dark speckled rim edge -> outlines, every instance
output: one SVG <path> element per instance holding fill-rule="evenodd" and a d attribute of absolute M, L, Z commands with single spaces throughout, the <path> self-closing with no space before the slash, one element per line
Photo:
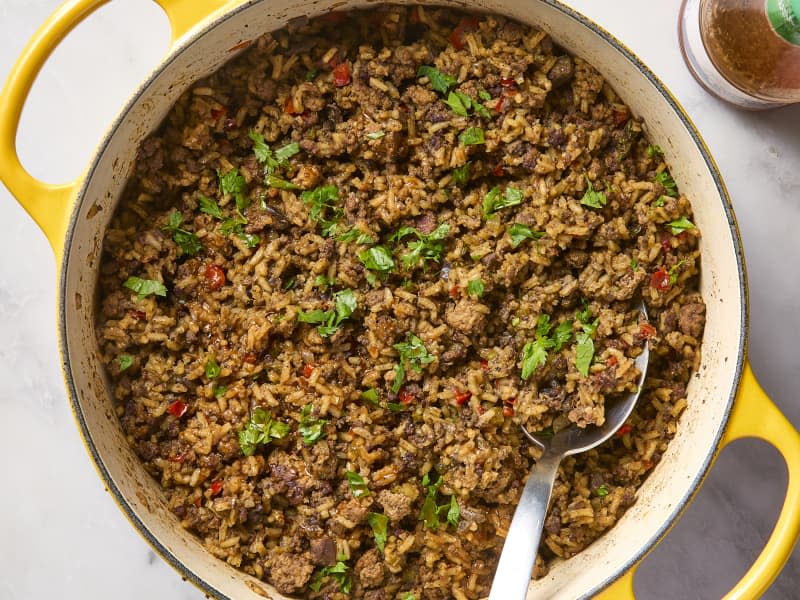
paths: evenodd
<path fill-rule="evenodd" d="M 747 348 L 749 311 L 746 269 L 740 233 L 728 193 L 717 166 L 696 127 L 678 101 L 656 75 L 624 44 L 606 30 L 587 17 L 556 0 L 538 0 L 561 12 L 599 35 L 629 61 L 649 80 L 680 119 L 699 149 L 714 181 L 725 211 L 734 245 L 740 285 L 740 317 L 739 348 L 733 383 L 722 420 L 700 471 L 681 500 L 659 529 L 638 552 L 627 560 L 623 568 L 580 596 L 581 600 L 589 598 L 606 588 L 639 563 L 668 532 L 697 493 L 719 450 L 720 441 L 727 426 L 740 384 Z M 150 545 L 173 569 L 207 595 L 222 600 L 231 600 L 228 596 L 206 582 L 180 560 L 153 535 L 145 524 L 135 513 L 115 483 L 98 453 L 78 400 L 78 394 L 71 370 L 67 345 L 67 317 L 66 286 L 71 247 L 80 208 L 88 185 L 97 167 L 99 158 L 107 149 L 111 139 L 122 121 L 127 118 L 132 108 L 157 76 L 181 53 L 212 29 L 250 7 L 257 0 L 249 0 L 214 19 L 172 48 L 168 55 L 138 88 L 114 121 L 98 147 L 75 200 L 66 233 L 59 282 L 59 348 L 72 411 L 85 445 L 99 474 L 105 483 L 112 497 L 127 518 Z"/>

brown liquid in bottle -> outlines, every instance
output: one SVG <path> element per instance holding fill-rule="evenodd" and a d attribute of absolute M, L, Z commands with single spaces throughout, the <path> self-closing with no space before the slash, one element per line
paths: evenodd
<path fill-rule="evenodd" d="M 700 10 L 700 26 L 702 38 L 708 54 L 718 71 L 731 83 L 747 94 L 767 100 L 787 102 L 800 102 L 800 45 L 788 41 L 777 32 L 767 13 L 767 0 L 702 0 Z M 791 20 L 786 26 L 792 26 Z"/>

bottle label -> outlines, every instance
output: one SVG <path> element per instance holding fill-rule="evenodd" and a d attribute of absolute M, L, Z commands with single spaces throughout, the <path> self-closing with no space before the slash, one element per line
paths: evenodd
<path fill-rule="evenodd" d="M 775 31 L 784 39 L 791 44 L 800 46 L 800 0 L 767 0 L 767 15 Z"/>

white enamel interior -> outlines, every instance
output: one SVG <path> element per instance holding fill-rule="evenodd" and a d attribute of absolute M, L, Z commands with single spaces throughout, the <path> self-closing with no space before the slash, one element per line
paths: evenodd
<path fill-rule="evenodd" d="M 689 385 L 689 407 L 682 417 L 680 429 L 668 452 L 638 493 L 638 501 L 609 533 L 573 559 L 556 565 L 546 578 L 531 585 L 530 597 L 573 599 L 588 596 L 617 576 L 661 535 L 701 480 L 726 421 L 730 400 L 733 396 L 744 343 L 743 275 L 739 268 L 740 250 L 715 177 L 700 148 L 681 116 L 644 72 L 602 35 L 586 26 L 562 7 L 535 0 L 485 0 L 471 5 L 479 10 L 502 13 L 547 30 L 560 45 L 594 64 L 636 114 L 644 118 L 651 138 L 663 148 L 676 181 L 693 202 L 696 221 L 702 232 L 703 275 L 702 290 L 708 309 L 701 370 Z M 174 51 L 126 109 L 99 150 L 76 206 L 62 274 L 63 307 L 62 338 L 78 419 L 101 472 L 131 518 L 174 566 L 185 565 L 184 575 L 202 584 L 208 594 L 239 599 L 279 596 L 272 588 L 239 572 L 205 552 L 199 542 L 181 528 L 176 517 L 167 511 L 158 484 L 146 473 L 124 439 L 112 409 L 107 383 L 97 356 L 94 326 L 96 272 L 100 255 L 101 240 L 134 159 L 138 143 L 157 127 L 178 95 L 194 81 L 210 73 L 232 56 L 231 47 L 282 26 L 290 19 L 306 14 L 312 16 L 335 6 L 338 10 L 369 5 L 362 1 L 343 2 L 321 1 L 299 4 L 286 0 L 257 0 L 233 10 Z"/>

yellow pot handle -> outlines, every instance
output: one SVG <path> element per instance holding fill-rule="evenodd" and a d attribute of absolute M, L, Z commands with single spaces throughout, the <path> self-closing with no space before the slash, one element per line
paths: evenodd
<path fill-rule="evenodd" d="M 28 42 L 12 69 L 0 94 L 0 179 L 41 228 L 49 241 L 59 261 L 61 256 L 71 200 L 76 194 L 80 179 L 64 184 L 47 184 L 31 176 L 22 165 L 17 154 L 16 139 L 20 116 L 32 84 L 51 53 L 64 37 L 88 16 L 109 0 L 70 0 L 59 7 L 45 22 Z M 168 16 L 172 29 L 173 43 L 201 21 L 228 3 L 228 0 L 156 0 Z"/>
<path fill-rule="evenodd" d="M 727 428 L 720 445 L 720 450 L 735 440 L 749 437 L 758 438 L 770 442 L 782 455 L 788 467 L 788 482 L 785 499 L 778 519 L 770 537 L 757 559 L 743 577 L 723 600 L 749 600 L 759 598 L 768 588 L 777 576 L 789 558 L 800 535 L 800 434 L 769 398 L 759 384 L 748 361 L 744 370 L 736 403 Z M 634 598 L 633 583 L 636 565 L 608 588 L 596 596 L 595 600 L 625 600 Z"/>

